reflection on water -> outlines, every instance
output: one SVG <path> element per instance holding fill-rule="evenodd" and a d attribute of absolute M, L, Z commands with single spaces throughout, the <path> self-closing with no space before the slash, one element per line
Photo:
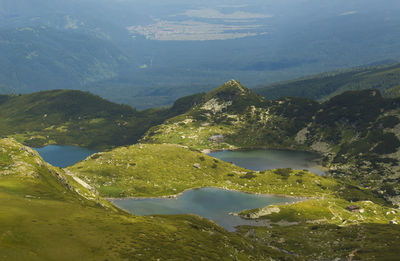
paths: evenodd
<path fill-rule="evenodd" d="M 97 152 L 95 151 L 79 147 L 72 146 L 50 145 L 42 148 L 34 148 L 41 156 L 44 160 L 54 166 L 61 167 L 63 168 L 69 166 L 73 165 L 78 162 Z"/>
<path fill-rule="evenodd" d="M 297 201 L 297 199 L 268 195 L 259 195 L 233 191 L 229 191 L 215 188 L 202 188 L 187 191 L 177 198 L 158 198 L 136 199 L 115 199 L 111 201 L 118 206 L 127 210 L 136 215 L 172 214 L 196 214 L 215 221 L 229 231 L 233 231 L 235 226 L 242 225 L 260 225 L 257 221 L 245 220 L 236 216 L 228 215 L 232 212 L 239 212 L 246 209 L 250 209 L 262 207 L 273 204 L 278 204 L 291 203 Z"/>
<path fill-rule="evenodd" d="M 209 155 L 220 159 L 227 162 L 231 162 L 242 167 L 253 170 L 263 170 L 281 168 L 289 168 L 303 170 L 301 169 L 306 169 L 314 173 L 321 175 L 325 174 L 321 167 L 317 163 L 319 156 L 313 153 L 298 151 L 274 150 L 250 150 L 246 151 L 226 151 L 211 153 Z"/>

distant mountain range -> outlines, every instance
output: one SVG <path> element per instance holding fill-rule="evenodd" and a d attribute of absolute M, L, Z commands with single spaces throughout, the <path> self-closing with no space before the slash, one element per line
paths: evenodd
<path fill-rule="evenodd" d="M 90 83 L 101 81 L 116 77 L 124 64 L 129 64 L 128 58 L 116 47 L 111 42 L 80 33 L 68 31 L 62 31 L 46 27 L 22 27 L 17 29 L 0 29 L 0 65 L 2 69 L 0 71 L 0 92 L 5 93 L 25 93 L 39 90 L 60 89 L 83 89 Z"/>
<path fill-rule="evenodd" d="M 400 35 L 397 30 L 400 26 L 399 12 L 400 8 L 398 1 L 388 0 L 382 5 L 373 0 L 341 1 L 268 1 L 252 0 L 243 5 L 241 1 L 190 1 L 174 0 L 167 2 L 159 0 L 152 1 L 80 0 L 62 1 L 38 0 L 34 2 L 25 0 L 17 1 L 5 0 L 0 3 L 0 92 L 4 94 L 32 92 L 57 88 L 89 91 L 115 102 L 129 104 L 139 109 L 169 105 L 178 98 L 201 91 L 212 91 L 215 82 L 224 82 L 232 78 L 239 79 L 250 88 L 316 73 L 358 66 L 400 58 Z"/>

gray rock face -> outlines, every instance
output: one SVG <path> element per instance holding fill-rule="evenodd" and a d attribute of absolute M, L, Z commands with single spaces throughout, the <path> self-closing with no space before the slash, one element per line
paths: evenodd
<path fill-rule="evenodd" d="M 222 142 L 224 140 L 224 136 L 222 135 L 214 135 L 209 138 L 210 141 L 215 143 L 220 142 Z"/>

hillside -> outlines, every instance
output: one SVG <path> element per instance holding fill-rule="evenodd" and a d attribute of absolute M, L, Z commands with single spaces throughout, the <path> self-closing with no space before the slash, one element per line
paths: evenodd
<path fill-rule="evenodd" d="M 48 165 L 31 149 L 23 146 L 10 139 L 1 139 L 0 144 L 0 221 L 0 259 L 5 260 L 150 260 L 180 259 L 193 260 L 193 257 L 202 257 L 209 260 L 267 260 L 271 257 L 284 259 L 286 254 L 268 247 L 260 245 L 234 233 L 229 233 L 213 223 L 197 216 L 185 215 L 150 217 L 136 217 L 116 209 L 108 203 L 79 184 L 62 170 Z"/>
<path fill-rule="evenodd" d="M 77 32 L 71 31 L 61 31 L 53 28 L 42 26 L 32 27 L 0 28 L 0 65 L 2 69 L 0 73 L 0 94 L 21 93 L 28 93 L 41 90 L 60 89 L 83 89 L 87 84 L 117 77 L 122 67 L 128 65 L 128 59 L 124 53 L 111 43 L 103 39 Z"/>
<path fill-rule="evenodd" d="M 231 80 L 204 96 L 203 100 L 185 113 L 166 121 L 161 125 L 151 128 L 141 141 L 151 143 L 174 143 L 189 146 L 198 149 L 231 149 L 241 147 L 297 148 L 300 144 L 296 144 L 294 138 L 297 132 L 307 125 L 311 121 L 314 114 L 319 108 L 319 104 L 312 100 L 300 98 L 286 98 L 281 100 L 271 101 L 266 100 L 251 91 L 235 80 Z"/>
<path fill-rule="evenodd" d="M 302 208 L 307 209 L 304 205 L 319 206 L 320 210 L 324 209 L 332 202 L 337 206 L 337 212 L 348 212 L 344 209 L 352 200 L 362 205 L 366 204 L 375 211 L 378 206 L 381 213 L 388 210 L 383 200 L 366 190 L 329 177 L 322 177 L 305 170 L 280 169 L 264 171 L 252 171 L 211 157 L 197 151 L 173 144 L 140 144 L 117 148 L 107 152 L 96 153 L 73 166 L 66 168 L 67 172 L 83 180 L 97 190 L 101 196 L 118 198 L 131 197 L 150 197 L 176 195 L 188 189 L 206 187 L 216 187 L 253 193 L 270 194 L 303 197 L 314 197 L 314 200 L 309 200 L 284 207 L 290 209 Z M 389 219 L 374 215 L 368 222 L 379 223 L 388 223 Z M 299 215 L 297 218 L 315 219 L 305 210 L 304 217 Z M 368 199 L 375 202 L 366 203 L 362 202 Z M 332 218 L 329 222 L 340 222 Z M 359 221 L 359 217 L 355 217 L 354 222 Z M 352 222 L 350 217 L 347 217 L 348 222 Z M 367 223 L 367 218 L 362 220 Z"/>
<path fill-rule="evenodd" d="M 395 203 L 399 203 L 400 188 L 397 181 L 400 142 L 398 135 L 400 126 L 399 116 L 400 100 L 382 98 L 379 92 L 370 90 L 362 91 L 346 92 L 320 104 L 309 99 L 301 98 L 284 98 L 272 101 L 265 100 L 251 92 L 236 81 L 230 81 L 205 96 L 204 100 L 186 113 L 168 120 L 161 125 L 151 128 L 141 141 L 151 143 L 174 143 L 200 149 L 271 148 L 317 151 L 324 156 L 324 165 L 329 168 L 331 176 L 344 178 L 373 190 Z"/>
<path fill-rule="evenodd" d="M 173 144 L 140 144 L 117 148 L 110 151 L 97 153 L 67 169 L 98 190 L 103 197 L 138 197 L 176 195 L 190 188 L 209 187 L 218 187 L 249 192 L 279 194 L 297 196 L 313 196 L 333 194 L 339 184 L 333 180 L 324 178 L 306 171 L 295 171 L 285 178 L 271 171 L 261 173 L 238 167 L 234 165 L 211 157 L 197 151 Z M 317 183 L 322 184 L 331 189 L 324 191 Z M 301 184 L 296 182 L 299 176 L 304 180 Z M 308 186 L 308 190 L 304 190 L 303 185 Z"/>
<path fill-rule="evenodd" d="M 400 95 L 394 90 L 400 86 L 400 63 L 395 64 L 367 67 L 363 67 L 321 74 L 281 83 L 274 84 L 263 87 L 258 87 L 252 90 L 267 99 L 278 99 L 282 97 L 291 96 L 309 98 L 316 100 L 325 100 L 349 90 L 376 89 L 383 93 L 385 97 L 400 97 Z"/>
<path fill-rule="evenodd" d="M 396 239 L 400 237 L 399 225 L 393 225 L 400 222 L 400 211 L 385 205 L 383 201 L 368 191 L 335 179 L 318 176 L 307 171 L 296 171 L 288 169 L 281 169 L 266 171 L 250 171 L 210 157 L 194 150 L 171 144 L 140 144 L 132 146 L 118 148 L 110 151 L 95 154 L 74 166 L 68 168 L 67 172 L 79 177 L 97 189 L 101 195 L 116 197 L 168 196 L 177 194 L 189 188 L 208 187 L 217 187 L 255 193 L 270 193 L 294 196 L 307 196 L 312 198 L 292 204 L 271 206 L 263 208 L 243 211 L 240 215 L 245 218 L 267 221 L 272 227 L 257 227 L 243 226 L 239 227 L 239 234 L 255 243 L 260 242 L 283 251 L 289 257 L 280 257 L 279 260 L 321 260 L 334 257 L 345 259 L 352 253 L 355 257 L 365 259 L 372 250 L 375 257 L 394 257 L 399 254 Z M 347 210 L 351 204 L 360 207 L 360 212 Z M 359 236 L 359 241 L 354 242 L 354 232 Z M 305 235 L 304 240 L 298 240 Z M 336 240 L 341 242 L 336 246 Z"/>
<path fill-rule="evenodd" d="M 21 135 L 37 126 L 37 132 L 46 131 L 42 126 L 76 126 L 80 124 L 89 129 L 87 139 L 99 142 L 96 137 L 101 130 L 106 134 L 107 122 L 123 118 L 135 123 L 138 115 L 156 115 L 160 116 L 178 115 L 149 130 L 143 140 L 154 144 L 141 144 L 123 147 L 95 154 L 83 161 L 64 170 L 48 165 L 32 150 L 9 139 L 0 139 L 0 212 L 7 214 L 0 216 L 1 255 L 7 259 L 20 260 L 62 260 L 133 259 L 137 260 L 162 259 L 190 259 L 197 255 L 212 260 L 301 260 L 354 257 L 363 260 L 372 255 L 377 258 L 398 256 L 397 241 L 400 236 L 400 213 L 387 200 L 395 203 L 398 182 L 392 177 L 398 160 L 398 99 L 383 99 L 377 91 L 347 92 L 321 104 L 308 99 L 291 97 L 269 102 L 233 80 L 208 93 L 181 98 L 169 109 L 139 112 L 127 106 L 117 105 L 90 94 L 77 91 L 52 91 L 19 96 L 0 96 L 0 110 L 8 127 L 17 126 L 17 135 L 28 141 L 34 132 Z M 246 218 L 267 220 L 272 228 L 240 227 L 238 233 L 229 233 L 214 223 L 192 215 L 135 217 L 117 209 L 100 197 L 159 196 L 175 195 L 187 189 L 210 186 L 256 193 L 268 193 L 311 198 L 297 203 L 243 211 L 240 215 Z M 301 149 L 318 151 L 325 156 L 325 165 L 331 168 L 331 177 L 321 177 L 307 171 L 280 169 L 268 171 L 250 171 L 205 155 L 196 149 L 257 147 L 257 143 L 262 147 Z M 65 132 L 71 140 L 80 138 L 68 127 Z M 351 205 L 359 206 L 360 212 L 354 212 L 347 209 Z M 104 126 L 92 127 L 97 123 L 99 118 L 104 120 Z M 191 148 L 171 144 L 156 144 L 166 142 L 187 145 Z M 298 242 L 298 234 L 307 236 Z M 359 237 L 354 244 L 354 232 Z M 111 128 L 108 133 L 116 131 Z"/>
<path fill-rule="evenodd" d="M 150 127 L 160 123 L 166 119 L 186 111 L 196 102 L 197 96 L 185 97 L 176 101 L 175 105 L 168 109 L 155 109 L 143 111 L 137 111 L 131 107 L 110 102 L 86 92 L 67 90 L 54 90 L 22 95 L 0 95 L 0 137 L 13 137 L 29 146 L 38 147 L 50 144 L 76 145 L 80 146 L 100 149 L 129 144 L 134 144 Z"/>

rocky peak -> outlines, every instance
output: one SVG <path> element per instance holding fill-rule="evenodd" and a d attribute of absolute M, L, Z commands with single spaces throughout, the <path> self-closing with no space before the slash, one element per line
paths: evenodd
<path fill-rule="evenodd" d="M 228 86 L 232 88 L 237 88 L 241 93 L 245 93 L 247 89 L 240 84 L 241 83 L 234 79 L 233 79 L 229 81 L 224 84 L 226 86 Z"/>
<path fill-rule="evenodd" d="M 248 93 L 250 93 L 250 91 L 239 83 L 239 82 L 235 80 L 232 80 L 225 83 L 209 93 L 206 98 L 210 99 L 215 98 L 225 101 L 231 101 L 235 99 L 238 95 L 244 95 Z"/>
<path fill-rule="evenodd" d="M 215 114 L 226 110 L 236 114 L 243 112 L 247 108 L 251 106 L 256 106 L 264 101 L 264 99 L 242 85 L 241 83 L 236 80 L 230 80 L 212 91 L 204 96 L 203 102 L 198 108 L 208 111 L 213 114 Z"/>

